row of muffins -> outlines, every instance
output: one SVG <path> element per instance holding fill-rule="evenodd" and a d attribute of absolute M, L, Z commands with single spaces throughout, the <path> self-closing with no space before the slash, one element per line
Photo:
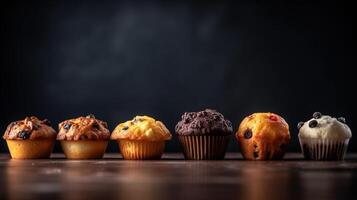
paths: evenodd
<path fill-rule="evenodd" d="M 138 160 L 153 159 L 160 159 L 164 151 L 166 141 L 172 138 L 170 132 L 162 122 L 147 116 L 137 116 L 130 120 L 119 124 L 111 134 L 106 122 L 96 119 L 94 114 L 64 121 L 59 124 L 59 130 L 58 135 L 51 125 L 48 119 L 40 120 L 36 117 L 27 117 L 23 120 L 10 123 L 7 128 L 3 137 L 7 142 L 11 157 L 17 159 L 49 158 L 56 139 L 60 141 L 65 156 L 70 159 L 87 159 L 102 158 L 110 139 L 117 141 L 124 159 Z M 185 158 L 192 160 L 215 160 L 224 159 L 225 153 L 233 132 L 232 123 L 216 110 L 207 109 L 199 112 L 185 112 L 175 127 L 175 131 L 182 147 Z M 290 140 L 289 126 L 281 116 L 273 113 L 255 113 L 243 119 L 235 135 L 241 148 L 243 158 L 250 160 L 275 160 L 282 159 Z M 335 118 L 315 112 L 310 120 L 298 123 L 300 145 L 305 158 L 313 160 L 343 160 L 347 149 L 349 140 L 352 134 L 344 118 Z"/>

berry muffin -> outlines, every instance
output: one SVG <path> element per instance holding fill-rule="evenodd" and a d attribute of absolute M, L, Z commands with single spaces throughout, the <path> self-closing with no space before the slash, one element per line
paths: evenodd
<path fill-rule="evenodd" d="M 60 141 L 65 156 L 69 159 L 93 159 L 102 158 L 104 154 L 108 144 L 110 136 L 110 133 L 108 129 L 107 123 L 100 120 L 96 119 L 94 115 L 89 115 L 85 117 L 80 117 L 64 121 L 59 124 L 59 132 L 56 139 Z"/>
<path fill-rule="evenodd" d="M 49 158 L 52 151 L 56 136 L 56 132 L 51 126 L 50 121 L 46 119 L 40 120 L 34 116 L 30 116 L 32 117 L 27 117 L 23 120 L 13 122 L 9 124 L 3 136 L 6 141 L 12 158 L 17 159 L 30 159 L 45 158 Z"/>
<path fill-rule="evenodd" d="M 215 160 L 224 159 L 225 153 L 230 139 L 233 132 L 232 125 L 230 121 L 225 119 L 222 114 L 214 110 L 206 109 L 207 110 L 196 112 L 187 112 L 182 115 L 181 119 L 176 126 L 175 129 L 182 147 L 184 155 L 186 159 L 195 160 Z"/>
<path fill-rule="evenodd" d="M 242 121 L 236 134 L 241 150 L 242 154 L 245 159 L 252 160 L 273 160 L 282 159 L 285 153 L 288 144 L 290 140 L 289 126 L 284 119 L 280 116 L 276 114 L 272 113 L 255 113 L 245 118 L 243 121 Z"/>
<path fill-rule="evenodd" d="M 351 129 L 347 126 L 345 118 L 341 117 L 337 118 L 331 117 L 327 115 L 323 115 L 319 112 L 315 112 L 312 119 L 311 119 L 306 122 L 302 122 L 298 123 L 299 135 L 298 135 L 302 151 L 305 158 L 309 160 L 343 160 L 348 146 L 349 140 L 352 136 Z"/>
<path fill-rule="evenodd" d="M 147 160 L 160 159 L 164 151 L 165 145 L 165 140 L 170 140 L 172 136 L 169 131 L 163 123 L 152 118 L 147 116 L 137 116 L 133 118 L 133 119 L 120 124 L 115 128 L 110 138 L 117 141 L 121 152 L 124 159 L 131 160 Z"/>

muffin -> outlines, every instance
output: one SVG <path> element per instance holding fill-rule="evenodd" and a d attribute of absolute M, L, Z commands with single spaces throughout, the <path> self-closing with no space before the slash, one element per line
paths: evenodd
<path fill-rule="evenodd" d="M 276 114 L 272 113 L 255 113 L 243 119 L 241 123 L 237 132 L 236 133 L 236 137 L 240 146 L 243 157 L 248 160 L 277 160 L 282 159 L 286 151 L 286 148 L 289 143 L 290 139 L 289 127 L 285 120 L 280 116 Z"/>
<path fill-rule="evenodd" d="M 69 159 L 93 159 L 102 158 L 104 154 L 108 144 L 110 136 L 110 133 L 108 129 L 107 123 L 100 120 L 96 119 L 94 115 L 89 115 L 85 117 L 80 117 L 64 121 L 59 124 L 59 132 L 56 139 L 60 141 L 65 156 Z"/>
<path fill-rule="evenodd" d="M 124 159 L 131 160 L 149 160 L 160 159 L 164 151 L 165 145 L 165 140 L 170 140 L 172 136 L 169 131 L 163 123 L 152 118 L 147 116 L 137 116 L 133 118 L 133 119 L 120 124 L 115 128 L 110 138 L 117 141 L 121 152 Z"/>
<path fill-rule="evenodd" d="M 305 159 L 312 160 L 343 160 L 348 147 L 349 140 L 352 136 L 351 129 L 347 126 L 345 118 L 342 117 L 336 118 L 327 115 L 323 115 L 319 112 L 315 112 L 312 119 L 311 119 L 306 122 L 302 122 L 298 123 L 299 134 L 298 135 L 300 143 L 301 148 Z"/>
<path fill-rule="evenodd" d="M 45 119 L 41 121 L 36 116 L 30 116 L 32 117 L 27 117 L 23 120 L 13 122 L 9 124 L 3 136 L 6 141 L 12 158 L 15 159 L 28 159 L 49 158 L 53 148 L 56 136 L 56 131 L 52 128 L 49 120 Z"/>
<path fill-rule="evenodd" d="M 176 126 L 175 129 L 182 147 L 185 158 L 191 160 L 215 160 L 224 159 L 225 153 L 230 139 L 233 132 L 232 125 L 230 121 L 225 119 L 222 114 L 214 110 L 206 109 L 207 110 L 196 112 L 187 112 L 182 115 L 181 119 Z"/>

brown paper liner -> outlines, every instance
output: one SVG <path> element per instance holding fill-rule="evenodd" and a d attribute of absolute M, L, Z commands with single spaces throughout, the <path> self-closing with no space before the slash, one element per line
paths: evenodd
<path fill-rule="evenodd" d="M 340 140 L 316 139 L 303 138 L 299 138 L 301 148 L 305 159 L 310 160 L 343 160 L 345 156 L 348 146 L 349 139 Z"/>
<path fill-rule="evenodd" d="M 6 140 L 9 150 L 10 154 L 13 159 L 40 159 L 49 158 L 51 154 L 54 144 L 55 140 L 51 139 L 42 139 L 40 140 Z"/>
<path fill-rule="evenodd" d="M 183 154 L 184 152 L 185 159 L 192 160 L 219 160 L 224 159 L 225 153 L 226 153 L 226 149 L 230 140 L 230 135 L 226 136 L 178 136 L 180 142 L 183 149 Z"/>
<path fill-rule="evenodd" d="M 70 141 L 62 140 L 61 143 L 62 148 L 65 155 L 67 159 L 97 159 L 102 158 L 106 150 L 108 143 L 108 141 L 98 140 L 86 140 Z"/>
<path fill-rule="evenodd" d="M 160 159 L 164 151 L 165 145 L 165 141 L 147 141 L 125 140 L 119 140 L 116 142 L 118 142 L 120 149 L 122 155 L 124 159 L 129 160 L 153 160 Z"/>

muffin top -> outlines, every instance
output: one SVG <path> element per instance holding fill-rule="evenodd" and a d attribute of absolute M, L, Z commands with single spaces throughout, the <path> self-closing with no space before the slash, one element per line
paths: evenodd
<path fill-rule="evenodd" d="M 207 110 L 196 112 L 186 112 L 182 115 L 181 119 L 178 123 L 175 128 L 176 133 L 183 136 L 198 135 L 229 135 L 233 133 L 232 123 L 228 120 L 226 120 L 222 114 L 214 110 L 206 109 Z"/>
<path fill-rule="evenodd" d="M 259 138 L 263 138 L 267 140 L 274 141 L 281 140 L 279 139 L 284 139 L 288 141 L 290 138 L 289 127 L 285 120 L 280 116 L 276 114 L 272 113 L 255 113 L 245 118 L 242 121 L 236 134 L 238 138 L 242 138 L 248 139 L 252 137 Z"/>
<path fill-rule="evenodd" d="M 97 119 L 92 114 L 85 117 L 79 117 L 74 119 L 70 119 L 62 122 L 59 125 L 59 132 L 57 136 L 57 140 L 108 140 L 110 137 L 110 133 L 108 129 L 107 123 Z"/>
<path fill-rule="evenodd" d="M 352 137 L 351 129 L 347 126 L 345 118 L 341 117 L 337 118 L 337 119 L 333 117 L 327 115 L 323 115 L 319 112 L 315 112 L 312 119 L 311 119 L 306 122 L 300 122 L 298 125 L 299 133 L 299 137 L 308 138 L 331 139 L 347 139 Z"/>
<path fill-rule="evenodd" d="M 56 132 L 51 126 L 51 124 L 49 120 L 45 119 L 41 121 L 37 117 L 33 116 L 29 117 L 27 117 L 23 120 L 13 122 L 9 124 L 3 136 L 3 139 L 8 140 L 24 140 L 31 139 L 29 140 L 38 139 L 55 139 L 56 137 Z"/>
<path fill-rule="evenodd" d="M 131 140 L 154 141 L 170 140 L 172 136 L 169 131 L 164 124 L 160 121 L 155 120 L 155 119 L 148 116 L 137 116 L 133 118 L 133 119 L 120 124 L 115 128 L 111 136 L 112 140 L 124 139 Z"/>

